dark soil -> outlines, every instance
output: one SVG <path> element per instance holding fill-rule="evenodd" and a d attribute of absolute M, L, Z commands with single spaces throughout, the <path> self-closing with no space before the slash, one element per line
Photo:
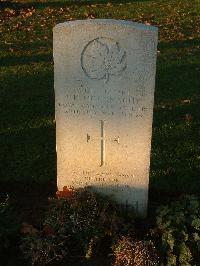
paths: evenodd
<path fill-rule="evenodd" d="M 0 199 L 1 201 L 7 197 L 8 194 L 9 198 L 9 203 L 13 208 L 19 218 L 22 222 L 26 222 L 32 224 L 36 224 L 40 223 L 41 219 L 41 215 L 43 215 L 45 210 L 48 205 L 48 197 L 55 197 L 56 188 L 56 184 L 54 183 L 36 184 L 38 183 L 31 183 L 13 182 L 10 181 L 6 182 L 0 182 Z"/>

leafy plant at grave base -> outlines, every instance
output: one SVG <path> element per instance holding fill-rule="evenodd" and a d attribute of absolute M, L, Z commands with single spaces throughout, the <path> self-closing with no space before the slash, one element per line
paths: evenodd
<path fill-rule="evenodd" d="M 52 262 L 67 259 L 68 256 L 91 258 L 101 251 L 103 245 L 105 245 L 105 241 L 109 242 L 109 248 L 111 241 L 116 239 L 122 233 L 127 233 L 133 226 L 133 219 L 126 225 L 124 216 L 123 218 L 119 212 L 119 206 L 108 197 L 101 196 L 85 189 L 71 190 L 64 186 L 63 191 L 57 192 L 57 198 L 50 199 L 50 204 L 42 230 L 36 230 L 30 225 L 25 225 L 22 230 L 25 234 L 21 248 L 27 259 L 31 260 L 32 265 L 40 265 L 49 264 Z"/>
<path fill-rule="evenodd" d="M 7 199 L 3 202 L 0 203 L 0 255 L 2 255 L 6 253 L 10 248 L 12 244 L 12 242 L 17 240 L 18 236 L 19 226 L 17 223 L 15 218 L 13 217 L 12 210 L 9 205 L 9 199 L 7 196 Z M 15 222 L 12 221 L 14 220 Z"/>
<path fill-rule="evenodd" d="M 129 236 L 122 236 L 117 242 L 114 246 L 113 249 L 115 259 L 114 266 L 154 266 L 159 265 L 159 257 L 157 253 L 154 245 L 152 241 L 139 240 L 132 238 Z"/>
<path fill-rule="evenodd" d="M 171 204 L 170 206 L 164 206 L 159 208 L 157 212 L 157 228 L 153 233 L 157 233 L 160 238 L 159 245 L 163 260 L 163 265 L 171 266 L 176 265 L 186 266 L 193 265 L 200 265 L 200 204 L 200 198 L 193 196 L 185 196 L 184 198 Z"/>
<path fill-rule="evenodd" d="M 26 259 L 31 260 L 31 265 L 42 265 L 51 264 L 52 262 L 59 261 L 63 259 L 67 253 L 66 247 L 64 245 L 66 239 L 62 232 L 58 232 L 57 234 L 51 234 L 47 235 L 44 230 L 38 231 L 35 229 L 31 232 L 27 233 L 25 237 L 23 238 L 23 242 L 20 247 L 23 252 Z"/>

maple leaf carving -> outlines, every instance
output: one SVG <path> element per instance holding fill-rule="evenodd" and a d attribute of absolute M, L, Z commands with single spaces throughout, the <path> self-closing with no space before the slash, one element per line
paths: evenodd
<path fill-rule="evenodd" d="M 110 39 L 106 38 L 98 38 L 93 40 L 87 44 L 82 53 L 81 62 L 82 68 L 86 75 L 90 78 L 99 80 L 104 79 L 106 83 L 111 75 L 116 76 L 121 75 L 124 70 L 125 70 L 127 65 L 126 60 L 126 52 L 120 48 L 118 43 Z"/>
<path fill-rule="evenodd" d="M 111 75 L 116 75 L 116 76 L 121 74 L 126 68 L 126 52 L 119 48 L 119 46 L 117 42 L 115 45 L 112 45 L 107 56 L 106 60 L 106 64 L 107 72 Z"/>

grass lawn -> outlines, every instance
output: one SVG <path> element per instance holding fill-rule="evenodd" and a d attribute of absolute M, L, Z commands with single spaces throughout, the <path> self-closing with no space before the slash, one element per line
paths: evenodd
<path fill-rule="evenodd" d="M 2 197 L 7 193 L 20 204 L 35 205 L 39 206 L 49 195 L 53 195 L 56 189 L 56 167 L 54 105 L 52 39 L 52 29 L 58 23 L 76 19 L 103 18 L 125 19 L 159 26 L 159 37 L 156 84 L 153 129 L 150 178 L 150 204 L 154 205 L 185 192 L 198 194 L 200 190 L 200 80 L 200 16 L 200 5 L 198 0 L 191 0 L 125 1 L 80 1 L 12 1 L 8 4 L 4 1 L 0 2 L 0 155 L 0 189 Z"/>

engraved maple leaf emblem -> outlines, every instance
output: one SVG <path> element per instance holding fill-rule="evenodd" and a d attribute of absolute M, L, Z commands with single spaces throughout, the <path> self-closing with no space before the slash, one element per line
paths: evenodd
<path fill-rule="evenodd" d="M 125 70 L 127 66 L 126 57 L 126 53 L 124 49 L 120 48 L 119 43 L 107 38 L 98 38 L 91 41 L 87 44 L 83 50 L 81 58 L 81 62 L 82 68 L 86 75 L 90 78 L 99 80 L 103 79 L 106 83 L 109 79 L 110 75 L 116 76 L 121 75 L 124 70 Z"/>

